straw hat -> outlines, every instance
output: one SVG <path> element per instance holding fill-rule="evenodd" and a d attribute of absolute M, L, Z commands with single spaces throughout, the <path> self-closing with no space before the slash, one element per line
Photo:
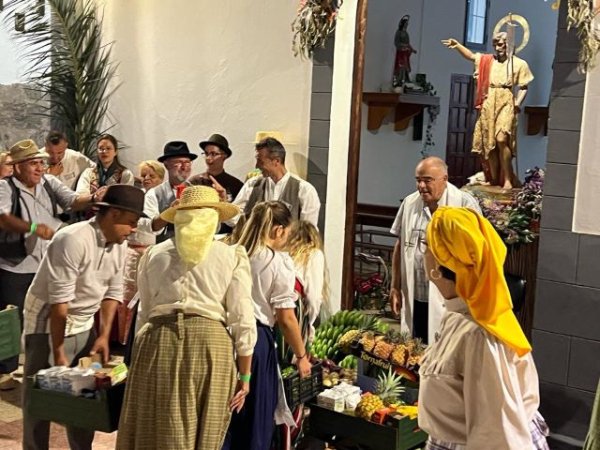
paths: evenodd
<path fill-rule="evenodd" d="M 220 221 L 227 221 L 240 213 L 239 207 L 227 202 L 221 202 L 217 191 L 211 187 L 199 185 L 187 187 L 183 191 L 181 197 L 177 205 L 167 209 L 159 215 L 162 219 L 170 223 L 174 223 L 175 215 L 177 210 L 183 209 L 214 208 L 219 214 Z"/>
<path fill-rule="evenodd" d="M 255 137 L 255 143 L 258 143 L 264 139 L 269 137 L 273 138 L 277 140 L 281 143 L 283 143 L 283 135 L 281 132 L 275 131 L 257 131 Z"/>
<path fill-rule="evenodd" d="M 12 159 L 12 163 L 14 164 L 33 159 L 40 158 L 48 159 L 49 155 L 45 152 L 40 150 L 37 146 L 33 140 L 27 139 L 28 140 L 23 140 L 16 143 L 10 148 L 9 152 Z"/>

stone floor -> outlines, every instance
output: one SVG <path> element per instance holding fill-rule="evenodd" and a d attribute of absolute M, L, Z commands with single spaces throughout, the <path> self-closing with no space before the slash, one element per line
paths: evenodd
<path fill-rule="evenodd" d="M 22 421 L 21 398 L 21 384 L 16 389 L 8 391 L 0 391 L 0 450 L 14 450 L 22 448 Z M 50 450 L 69 450 L 65 428 L 53 423 L 51 427 Z M 109 434 L 108 433 L 96 432 L 95 438 L 93 444 L 93 450 L 112 450 L 115 448 L 116 436 L 116 432 Z M 21 373 L 17 372 L 15 378 L 21 382 Z"/>

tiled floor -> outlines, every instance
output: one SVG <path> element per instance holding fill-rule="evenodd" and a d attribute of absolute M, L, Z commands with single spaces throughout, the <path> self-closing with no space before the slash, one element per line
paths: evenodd
<path fill-rule="evenodd" d="M 0 391 L 0 450 L 16 450 L 22 448 L 22 422 L 21 399 L 21 388 L 19 383 L 19 388 L 9 391 Z M 51 427 L 50 450 L 68 450 L 69 448 L 64 427 L 53 423 Z M 108 433 L 96 432 L 93 444 L 93 450 L 111 450 L 115 448 L 116 436 L 116 432 L 109 434 Z"/>

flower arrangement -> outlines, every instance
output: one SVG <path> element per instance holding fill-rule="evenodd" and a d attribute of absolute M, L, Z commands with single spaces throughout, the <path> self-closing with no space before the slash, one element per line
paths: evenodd
<path fill-rule="evenodd" d="M 293 38 L 293 48 L 294 56 L 299 56 L 309 58 L 311 57 L 315 49 L 319 47 L 323 48 L 329 35 L 334 32 L 338 11 L 342 4 L 342 0 L 301 0 L 299 6 L 297 15 L 292 24 Z"/>
<path fill-rule="evenodd" d="M 543 170 L 537 167 L 527 171 L 524 185 L 510 203 L 502 203 L 473 192 L 480 204 L 483 214 L 491 223 L 507 245 L 532 243 L 539 235 L 539 223 L 542 206 L 544 174 Z"/>
<path fill-rule="evenodd" d="M 384 278 L 381 274 L 377 273 L 365 278 L 358 276 L 354 279 L 355 301 L 354 309 L 383 309 L 387 302 L 389 291 Z"/>

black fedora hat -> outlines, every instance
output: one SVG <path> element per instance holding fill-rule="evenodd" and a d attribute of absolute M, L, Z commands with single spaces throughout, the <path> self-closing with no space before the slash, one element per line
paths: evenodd
<path fill-rule="evenodd" d="M 101 202 L 94 203 L 94 206 L 105 207 L 112 207 L 133 212 L 141 216 L 148 217 L 143 213 L 145 193 L 140 189 L 133 186 L 121 184 L 116 184 L 108 187 Z"/>
<path fill-rule="evenodd" d="M 190 152 L 186 142 L 182 141 L 171 141 L 166 144 L 163 151 L 163 155 L 157 158 L 159 162 L 163 162 L 167 159 L 173 157 L 178 157 L 182 156 L 189 157 L 192 161 L 196 159 L 197 155 Z"/>
<path fill-rule="evenodd" d="M 230 157 L 232 155 L 232 151 L 229 147 L 228 140 L 223 136 L 219 134 L 212 134 L 208 139 L 199 143 L 199 146 L 204 150 L 207 145 L 214 145 L 218 147 Z"/>

